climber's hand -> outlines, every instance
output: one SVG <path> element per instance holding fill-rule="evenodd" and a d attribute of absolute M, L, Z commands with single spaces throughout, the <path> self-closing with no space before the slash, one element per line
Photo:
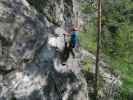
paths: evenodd
<path fill-rule="evenodd" d="M 67 42 L 67 48 L 71 47 L 70 46 L 69 42 L 68 44 Z"/>

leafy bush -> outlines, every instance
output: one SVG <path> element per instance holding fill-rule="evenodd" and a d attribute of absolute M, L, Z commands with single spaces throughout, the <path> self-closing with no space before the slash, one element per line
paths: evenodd
<path fill-rule="evenodd" d="M 123 85 L 122 85 L 119 98 L 115 99 L 116 100 L 133 100 L 133 55 L 133 27 L 132 29 L 133 21 L 133 1 L 131 0 L 104 0 L 102 3 L 102 32 L 100 36 L 101 36 L 101 52 L 104 53 L 103 59 L 104 58 L 105 62 L 109 64 L 112 70 L 113 70 L 120 74 L 122 79 Z M 90 6 L 86 6 L 87 4 L 84 5 L 82 9 L 83 13 L 88 14 L 88 12 L 90 16 L 88 17 L 89 21 L 86 27 L 87 27 L 85 31 L 81 33 L 80 34 L 82 48 L 83 47 L 93 53 L 97 52 L 96 51 L 96 18 L 93 16 L 95 12 L 94 11 L 96 10 L 91 10 Z"/>

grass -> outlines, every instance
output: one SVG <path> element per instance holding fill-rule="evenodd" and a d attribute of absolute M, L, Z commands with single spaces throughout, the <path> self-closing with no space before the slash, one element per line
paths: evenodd
<path fill-rule="evenodd" d="M 110 62 L 112 63 L 109 63 L 111 67 L 114 71 L 118 71 L 120 76 L 121 76 L 122 85 L 121 88 L 120 92 L 121 98 L 122 99 L 119 98 L 118 100 L 131 100 L 128 98 L 133 98 L 133 94 L 132 96 L 133 92 L 133 69 L 132 65 L 130 65 L 126 63 L 125 63 L 121 60 L 114 59 L 110 59 L 111 61 Z"/>
<path fill-rule="evenodd" d="M 79 38 L 81 47 L 82 47 L 87 50 L 95 54 L 96 52 L 96 31 L 94 27 L 94 24 L 90 24 L 90 26 L 89 24 L 86 32 L 83 31 L 79 33 Z"/>
<path fill-rule="evenodd" d="M 117 99 L 120 100 L 128 100 L 129 96 L 130 98 L 129 94 L 133 94 L 133 69 L 132 67 L 133 65 L 128 65 L 128 64 L 123 62 L 121 58 L 120 59 L 114 58 L 114 55 L 111 59 L 111 56 L 107 58 L 109 62 L 107 62 L 110 65 L 111 69 L 115 72 L 119 72 L 117 73 L 121 76 L 122 80 L 121 78 L 123 84 L 122 85 L 120 92 L 121 96 L 122 99 Z M 94 54 L 96 53 L 96 38 L 94 28 L 92 29 L 91 27 L 90 30 L 87 32 L 80 32 L 79 34 L 79 38 L 81 46 L 82 47 L 87 50 Z M 83 62 L 84 66 L 84 70 L 86 71 L 90 71 L 90 67 L 92 67 L 92 62 L 90 58 L 86 58 Z M 108 56 L 110 55 L 105 55 Z M 104 61 L 106 62 L 106 60 Z"/>
<path fill-rule="evenodd" d="M 91 72 L 90 71 L 90 67 L 91 68 L 93 64 L 92 60 L 88 57 L 86 57 L 83 62 L 82 62 L 84 66 L 83 71 Z"/>

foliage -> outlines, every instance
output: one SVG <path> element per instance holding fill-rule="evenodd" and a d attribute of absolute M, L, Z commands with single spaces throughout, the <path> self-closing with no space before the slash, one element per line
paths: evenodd
<path fill-rule="evenodd" d="M 18 100 L 14 97 L 12 97 L 11 100 Z"/>
<path fill-rule="evenodd" d="M 80 8 L 82 12 L 82 13 L 89 14 L 93 14 L 91 13 L 95 12 L 95 10 L 96 10 L 94 5 L 91 4 L 93 3 L 87 3 L 85 2 L 81 4 Z"/>
<path fill-rule="evenodd" d="M 79 38 L 81 46 L 87 50 L 93 53 L 96 53 L 96 26 L 95 28 L 96 25 L 94 21 L 97 19 L 95 18 L 94 18 L 88 22 L 89 23 L 85 25 L 87 26 L 85 26 L 83 31 L 79 33 Z"/>
<path fill-rule="evenodd" d="M 107 55 L 111 57 L 111 64 L 113 68 L 119 70 L 120 73 L 123 81 L 123 84 L 121 94 L 122 100 L 131 100 L 128 98 L 131 98 L 131 94 L 129 97 L 129 94 L 133 93 L 133 91 L 129 91 L 133 89 L 133 82 L 132 75 L 133 77 L 132 71 L 133 61 L 133 57 L 132 53 L 133 49 L 133 32 L 131 16 L 132 16 L 133 12 L 131 12 L 131 7 L 133 4 L 133 2 L 129 0 L 120 0 L 114 1 L 112 0 L 112 3 L 111 1 L 109 2 L 105 1 L 104 3 L 103 12 L 104 19 L 103 17 L 103 27 L 104 27 L 102 35 L 102 49 L 106 54 Z"/>
<path fill-rule="evenodd" d="M 90 68 L 91 68 L 93 64 L 92 60 L 88 57 L 86 58 L 85 58 L 83 62 L 81 63 L 85 66 L 83 70 L 89 72 L 90 72 Z"/>
<path fill-rule="evenodd" d="M 109 64 L 110 64 L 111 68 L 112 69 L 120 74 L 122 79 L 123 83 L 121 90 L 120 97 L 116 100 L 133 100 L 133 76 L 133 53 L 133 27 L 132 29 L 133 23 L 133 0 L 103 0 L 102 4 L 102 26 L 101 43 L 101 52 L 104 53 L 103 59 L 104 58 L 105 58 L 105 62 Z M 83 47 L 92 52 L 95 53 L 96 49 L 96 19 L 93 15 L 93 17 L 88 17 L 90 21 L 88 22 L 86 31 L 81 33 L 80 38 L 81 36 L 81 43 Z M 82 12 L 86 14 L 94 15 L 95 12 L 92 12 L 96 10 L 91 10 L 89 5 L 87 9 L 85 5 L 83 10 L 83 8 L 82 7 Z M 90 8 L 90 12 L 85 10 L 89 10 Z"/>

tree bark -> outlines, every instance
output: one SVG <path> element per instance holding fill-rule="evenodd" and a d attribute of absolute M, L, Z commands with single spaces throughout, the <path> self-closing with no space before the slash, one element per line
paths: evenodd
<path fill-rule="evenodd" d="M 97 18 L 98 19 L 97 22 L 97 45 L 96 58 L 96 62 L 95 75 L 94 89 L 94 100 L 98 100 L 98 85 L 99 71 L 99 60 L 100 46 L 100 41 L 101 27 L 101 0 L 97 0 L 98 7 L 98 11 Z"/>

